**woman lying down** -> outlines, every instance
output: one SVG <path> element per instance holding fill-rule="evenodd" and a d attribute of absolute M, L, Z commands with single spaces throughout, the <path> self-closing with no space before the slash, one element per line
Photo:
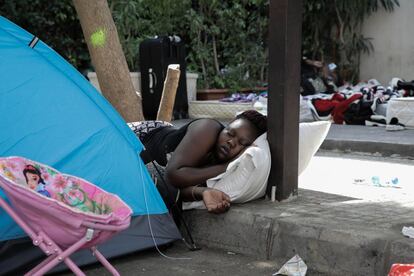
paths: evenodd
<path fill-rule="evenodd" d="M 169 123 L 158 121 L 146 121 L 128 124 L 144 145 L 145 150 L 140 154 L 145 164 L 154 161 L 165 168 L 165 178 L 167 185 L 171 185 L 175 191 L 179 191 L 179 198 L 185 202 L 202 201 L 209 212 L 220 213 L 227 211 L 230 207 L 230 199 L 229 195 L 218 189 L 207 187 L 206 181 L 226 172 L 228 165 L 245 151 L 259 136 L 267 131 L 267 117 L 258 112 L 251 109 L 240 114 L 226 126 L 214 119 L 196 119 L 179 128 L 175 128 Z"/>

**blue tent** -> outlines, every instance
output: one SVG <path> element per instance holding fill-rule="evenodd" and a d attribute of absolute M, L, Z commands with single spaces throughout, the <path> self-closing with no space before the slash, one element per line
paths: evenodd
<path fill-rule="evenodd" d="M 63 172 L 81 177 L 119 196 L 133 209 L 134 217 L 130 229 L 115 238 L 115 242 L 109 242 L 107 250 L 100 248 L 110 256 L 116 255 L 154 246 L 148 223 L 151 222 L 152 230 L 158 244 L 166 243 L 181 237 L 146 169 L 139 155 L 142 149 L 142 145 L 117 112 L 81 74 L 53 50 L 36 37 L 0 16 L 0 156 L 21 156 L 47 164 Z M 23 237 L 23 232 L 4 211 L 0 209 L 0 242 Z M 0 257 L 0 275 L 7 261 Z M 5 197 L 1 190 L 0 196 Z"/>

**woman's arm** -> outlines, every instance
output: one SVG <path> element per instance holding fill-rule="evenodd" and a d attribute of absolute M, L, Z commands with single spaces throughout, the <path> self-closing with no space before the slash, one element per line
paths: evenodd
<path fill-rule="evenodd" d="M 167 165 L 166 170 L 166 177 L 171 184 L 176 187 L 181 189 L 186 187 L 204 184 L 207 179 L 219 175 L 225 171 L 228 163 L 206 166 L 203 167 L 203 163 L 207 155 L 214 147 L 216 143 L 218 134 L 219 134 L 222 128 L 220 124 L 214 120 L 207 119 L 203 119 L 194 122 L 188 127 L 187 132 L 180 143 L 177 147 Z"/>

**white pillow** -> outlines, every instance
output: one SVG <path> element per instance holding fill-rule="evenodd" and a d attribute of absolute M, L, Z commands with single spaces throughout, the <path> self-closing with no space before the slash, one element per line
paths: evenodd
<path fill-rule="evenodd" d="M 301 175 L 302 173 L 307 167 L 312 158 L 318 150 L 328 133 L 331 123 L 332 122 L 326 121 L 315 121 L 317 122 L 303 123 L 299 123 L 299 147 L 298 170 L 298 175 Z"/>

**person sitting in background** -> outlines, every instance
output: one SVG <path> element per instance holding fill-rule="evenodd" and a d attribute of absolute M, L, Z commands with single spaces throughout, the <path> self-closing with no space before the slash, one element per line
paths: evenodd
<path fill-rule="evenodd" d="M 206 181 L 226 171 L 227 165 L 244 151 L 247 147 L 251 145 L 257 137 L 267 131 L 267 117 L 254 110 L 248 110 L 238 115 L 226 126 L 214 119 L 196 119 L 177 129 L 168 123 L 157 121 L 147 121 L 129 124 L 132 129 L 144 145 L 145 150 L 140 154 L 145 164 L 155 160 L 160 166 L 165 166 L 165 177 L 167 184 L 180 191 L 180 198 L 184 201 L 195 201 L 202 200 L 209 212 L 222 213 L 230 208 L 230 200 L 229 196 L 218 190 L 206 187 Z"/>
<path fill-rule="evenodd" d="M 327 93 L 331 94 L 335 92 L 337 87 L 342 84 L 342 82 L 339 77 L 339 76 L 335 70 L 337 66 L 333 63 L 326 64 L 321 61 L 309 59 L 303 56 L 301 64 L 301 96 L 313 95 L 319 93 Z"/>

